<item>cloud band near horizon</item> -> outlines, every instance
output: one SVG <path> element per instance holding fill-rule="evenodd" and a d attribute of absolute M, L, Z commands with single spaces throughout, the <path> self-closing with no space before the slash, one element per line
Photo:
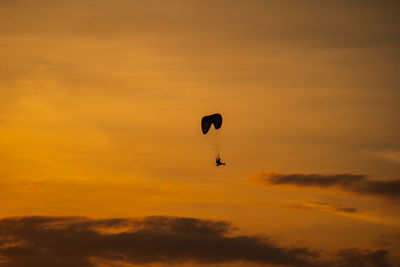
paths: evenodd
<path fill-rule="evenodd" d="M 390 250 L 374 250 L 344 249 L 334 254 L 336 260 L 325 260 L 321 258 L 324 253 L 309 248 L 296 245 L 286 246 L 279 245 L 262 236 L 232 235 L 233 228 L 230 223 L 223 221 L 214 221 L 194 218 L 159 216 L 153 216 L 137 219 L 126 218 L 94 219 L 83 217 L 48 217 L 33 216 L 0 219 L 0 267 L 38 266 L 61 266 L 90 267 L 97 266 L 96 262 L 106 261 L 133 264 L 161 263 L 178 265 L 187 262 L 195 262 L 201 264 L 244 262 L 284 266 L 349 266 L 354 263 L 358 266 L 394 266 L 389 260 Z"/>

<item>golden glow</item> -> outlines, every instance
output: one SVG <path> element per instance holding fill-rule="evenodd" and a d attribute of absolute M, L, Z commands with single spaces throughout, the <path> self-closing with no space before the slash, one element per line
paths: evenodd
<path fill-rule="evenodd" d="M 77 215 L 95 217 L 136 217 L 150 215 L 173 215 L 232 221 L 242 233 L 276 235 L 284 236 L 289 241 L 302 240 L 317 247 L 364 244 L 380 235 L 399 231 L 398 205 L 335 191 L 290 187 L 263 187 L 243 180 L 251 174 L 267 170 L 286 173 L 362 173 L 380 178 L 399 178 L 399 135 L 398 48 L 390 37 L 399 30 L 386 23 L 376 25 L 373 18 L 385 19 L 385 15 L 352 3 L 347 8 L 333 2 L 326 5 L 293 3 L 289 11 L 281 2 L 245 1 L 185 1 L 159 2 L 155 5 L 132 1 L 98 1 L 94 7 L 73 1 L 50 2 L 43 6 L 28 1 L 26 5 L 5 3 L 0 25 L 9 25 L 1 34 L 0 107 L 0 216 L 36 215 Z M 221 138 L 222 159 L 228 163 L 223 169 L 214 167 L 214 152 L 203 138 L 200 129 L 200 116 L 219 111 L 224 117 Z M 345 204 L 363 212 L 344 213 L 309 200 Z M 307 205 L 309 210 L 289 208 L 296 203 Z M 340 21 L 335 8 L 342 10 Z"/>

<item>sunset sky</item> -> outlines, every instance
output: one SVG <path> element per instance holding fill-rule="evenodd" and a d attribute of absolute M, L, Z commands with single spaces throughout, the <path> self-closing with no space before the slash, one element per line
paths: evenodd
<path fill-rule="evenodd" d="M 400 2 L 396 1 L 194 0 L 104 1 L 0 0 L 0 267 L 32 266 L 98 267 L 115 266 L 271 266 L 400 267 Z M 223 115 L 223 124 L 218 133 L 221 157 L 228 165 L 216 167 L 212 136 L 203 136 L 200 126 L 201 117 L 217 112 Z"/>

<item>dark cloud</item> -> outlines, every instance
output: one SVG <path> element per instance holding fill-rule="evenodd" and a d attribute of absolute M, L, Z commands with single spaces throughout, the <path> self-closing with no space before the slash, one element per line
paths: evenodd
<path fill-rule="evenodd" d="M 334 256 L 334 260 L 325 260 L 321 259 L 322 252 L 317 252 L 305 247 L 292 246 L 284 247 L 272 242 L 267 238 L 258 236 L 232 235 L 232 228 L 230 224 L 224 221 L 215 221 L 192 218 L 158 216 L 135 219 L 114 218 L 110 219 L 93 219 L 82 217 L 44 217 L 35 216 L 31 217 L 4 218 L 0 220 L 0 267 L 39 266 L 44 267 L 48 266 L 89 267 L 96 266 L 96 262 L 123 262 L 133 264 L 157 263 L 178 264 L 188 261 L 206 264 L 237 262 L 249 262 L 285 266 L 331 266 L 335 267 L 356 266 L 382 267 L 392 266 L 389 260 L 389 250 L 360 250 L 356 249 L 342 250 Z"/>
<path fill-rule="evenodd" d="M 395 199 L 400 199 L 400 179 L 388 180 L 374 180 L 370 179 L 365 175 L 343 174 L 326 175 L 318 174 L 286 174 L 262 173 L 256 177 L 264 183 L 275 185 L 291 185 L 307 187 L 309 186 L 316 187 L 322 187 L 326 188 L 331 187 L 338 187 L 343 190 L 365 195 L 375 195 Z"/>
<path fill-rule="evenodd" d="M 374 266 L 385 267 L 389 267 L 393 266 L 389 259 L 389 251 L 383 249 L 372 251 L 374 250 L 362 250 L 354 248 L 339 251 L 338 256 L 340 260 L 338 262 L 337 267 L 345 267 L 349 266 L 366 267 Z"/>
<path fill-rule="evenodd" d="M 345 186 L 352 183 L 360 181 L 367 177 L 363 175 L 341 174 L 331 175 L 309 174 L 287 174 L 289 175 L 281 174 L 276 174 L 272 173 L 268 175 L 269 177 L 269 181 L 273 184 L 288 184 L 308 186 L 316 186 L 327 187 L 337 185 L 343 185 Z"/>
<path fill-rule="evenodd" d="M 99 258 L 106 260 L 117 260 L 135 264 L 141 264 L 159 262 L 176 264 L 186 261 L 193 261 L 201 263 L 216 263 L 242 261 L 292 266 L 320 266 L 312 262 L 311 258 L 318 256 L 318 253 L 302 247 L 281 247 L 264 238 L 255 236 L 230 236 L 231 227 L 229 223 L 222 221 L 213 221 L 190 218 L 170 217 L 148 217 L 141 219 L 114 219 L 98 220 L 76 217 L 28 217 L 4 219 L 0 221 L 0 258 L 6 258 L 6 262 L 0 263 L 0 266 L 14 267 L 19 266 L 94 266 L 90 259 Z"/>

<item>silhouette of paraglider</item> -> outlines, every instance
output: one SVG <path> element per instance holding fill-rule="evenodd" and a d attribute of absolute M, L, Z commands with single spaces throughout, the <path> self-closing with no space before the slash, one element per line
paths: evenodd
<path fill-rule="evenodd" d="M 203 135 L 204 135 L 208 134 L 211 128 L 211 126 L 214 126 L 213 134 L 215 135 L 217 130 L 221 128 L 222 124 L 222 115 L 218 113 L 202 117 L 201 123 L 201 127 Z M 219 150 L 218 152 L 217 150 L 216 162 L 216 166 L 225 165 L 227 164 L 222 162 L 221 161 Z M 217 149 L 218 150 L 218 140 L 215 140 L 215 145 Z"/>

